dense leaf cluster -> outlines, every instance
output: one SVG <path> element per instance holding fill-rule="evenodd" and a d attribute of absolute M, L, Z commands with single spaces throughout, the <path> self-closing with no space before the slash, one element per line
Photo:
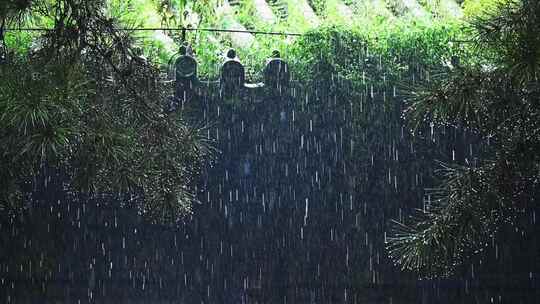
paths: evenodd
<path fill-rule="evenodd" d="M 462 167 L 449 167 L 443 170 L 441 187 L 434 190 L 427 208 L 419 211 L 419 218 L 396 224 L 396 233 L 389 241 L 390 256 L 404 268 L 414 270 L 427 275 L 452 274 L 467 258 L 481 251 L 489 239 L 497 238 L 497 232 L 507 225 L 516 225 L 517 219 L 527 208 L 536 204 L 540 190 L 540 26 L 540 2 L 524 0 L 511 2 L 506 1 L 494 9 L 471 21 L 471 30 L 474 34 L 474 44 L 479 51 L 480 56 L 475 64 L 457 64 L 451 69 L 446 69 L 429 84 L 416 87 L 411 92 L 411 103 L 407 113 L 410 120 L 418 125 L 425 121 L 469 129 L 486 139 L 489 149 L 479 162 L 471 162 Z"/>
<path fill-rule="evenodd" d="M 16 210 L 21 207 L 24 194 L 37 186 L 36 177 L 45 175 L 46 168 L 55 168 L 68 176 L 68 188 L 93 194 L 106 192 L 135 194 L 140 197 L 138 206 L 141 213 L 156 221 L 175 222 L 190 209 L 194 199 L 192 192 L 195 177 L 207 152 L 207 147 L 197 129 L 190 127 L 179 113 L 167 114 L 162 106 L 170 90 L 169 85 L 162 80 L 158 68 L 141 55 L 130 32 L 121 30 L 116 18 L 107 13 L 105 1 L 98 0 L 88 1 L 76 0 L 46 1 L 33 1 L 25 6 L 17 6 L 20 0 L 2 8 L 1 19 L 11 26 L 34 20 L 48 20 L 53 23 L 53 28 L 35 39 L 35 47 L 28 53 L 23 55 L 10 52 L 7 63 L 0 65 L 2 80 L 0 84 L 0 205 L 2 209 Z M 24 16 L 13 20 L 13 16 Z"/>

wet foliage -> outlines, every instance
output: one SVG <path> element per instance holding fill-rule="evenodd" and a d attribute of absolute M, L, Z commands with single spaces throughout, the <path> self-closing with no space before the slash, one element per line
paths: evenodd
<path fill-rule="evenodd" d="M 36 45 L 28 53 L 8 52 L 6 63 L 0 66 L 2 74 L 0 105 L 0 134 L 2 165 L 2 181 L 0 205 L 9 212 L 15 212 L 23 206 L 23 195 L 36 186 L 35 177 L 45 173 L 48 168 L 60 169 L 68 176 L 69 188 L 83 193 L 133 193 L 143 197 L 138 205 L 140 212 L 157 221 L 175 222 L 189 211 L 195 199 L 190 188 L 207 151 L 198 130 L 187 125 L 180 114 L 168 116 L 163 110 L 163 104 L 170 88 L 163 80 L 159 69 L 145 58 L 135 46 L 131 32 L 119 30 L 120 24 L 111 16 L 104 14 L 104 1 L 33 1 L 27 6 L 8 5 L 1 18 L 10 26 L 24 25 L 30 13 L 33 20 L 49 20 L 54 26 L 36 38 Z"/>
<path fill-rule="evenodd" d="M 458 64 L 442 72 L 427 85 L 421 85 L 411 91 L 411 102 L 406 114 L 413 123 L 420 124 L 427 120 L 438 124 L 469 130 L 482 138 L 487 148 L 477 161 L 468 160 L 462 167 L 448 166 L 442 170 L 441 185 L 428 193 L 432 198 L 418 218 L 407 223 L 398 223 L 396 236 L 390 239 L 389 248 L 392 258 L 404 268 L 431 275 L 446 275 L 454 272 L 466 259 L 495 246 L 488 241 L 505 242 L 510 227 L 523 234 L 534 233 L 535 215 L 539 191 L 540 108 L 539 81 L 540 47 L 539 32 L 540 5 L 535 1 L 503 2 L 494 9 L 473 20 L 470 29 L 474 34 L 474 44 L 479 51 L 479 58 L 475 64 Z"/>

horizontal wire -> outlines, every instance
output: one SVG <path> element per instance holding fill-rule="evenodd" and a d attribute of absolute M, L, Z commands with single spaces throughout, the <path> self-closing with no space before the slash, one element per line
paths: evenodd
<path fill-rule="evenodd" d="M 149 27 L 147 28 L 118 28 L 118 30 L 129 31 L 193 31 L 216 32 L 241 33 L 246 33 L 258 35 L 267 35 L 290 36 L 302 36 L 305 34 L 298 33 L 278 32 L 268 31 L 261 31 L 233 29 L 202 28 L 179 28 L 157 27 Z M 55 29 L 49 28 L 7 28 L 3 31 L 52 31 Z"/>
<path fill-rule="evenodd" d="M 266 35 L 289 36 L 304 36 L 307 34 L 297 33 L 267 31 L 242 30 L 238 29 L 228 29 L 206 28 L 188 28 L 152 27 L 147 27 L 143 28 L 119 28 L 116 30 L 127 31 L 182 31 L 180 32 L 189 31 L 216 32 L 237 33 L 246 33 L 258 35 Z M 39 28 L 5 28 L 3 32 L 12 31 L 52 31 L 55 29 L 49 28 Z M 472 40 L 449 40 L 449 42 L 460 43 L 472 43 Z"/>

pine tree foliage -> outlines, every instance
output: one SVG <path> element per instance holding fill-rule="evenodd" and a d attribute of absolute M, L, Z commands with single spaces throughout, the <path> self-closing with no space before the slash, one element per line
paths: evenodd
<path fill-rule="evenodd" d="M 540 190 L 540 2 L 524 0 L 504 3 L 472 20 L 470 29 L 474 37 L 474 45 L 480 55 L 474 64 L 456 64 L 437 75 L 432 82 L 416 87 L 409 92 L 411 102 L 406 114 L 417 128 L 427 121 L 467 129 L 486 139 L 489 144 L 487 151 L 478 162 L 471 160 L 461 166 L 444 164 L 439 174 L 441 182 L 438 188 L 426 190 L 426 201 L 423 208 L 414 216 L 402 222 L 395 222 L 393 235 L 386 240 L 389 255 L 397 265 L 429 277 L 451 275 L 471 257 L 482 252 L 485 248 L 488 240 L 497 236 L 497 232 L 505 225 L 515 225 L 520 214 L 526 207 L 537 203 Z"/>
<path fill-rule="evenodd" d="M 106 1 L 61 0 L 57 1 L 36 0 L 29 1 L 9 1 L 0 7 L 2 25 L 15 27 L 32 22 L 52 22 L 52 29 L 36 37 L 33 49 L 27 54 L 16 53 L 8 48 L 7 62 L 1 65 L 0 104 L 0 208 L 14 211 L 23 206 L 24 194 L 37 185 L 36 178 L 52 168 L 67 175 L 70 189 L 92 194 L 102 193 L 135 194 L 142 198 L 138 204 L 140 212 L 159 222 L 175 222 L 189 211 L 194 200 L 193 192 L 195 179 L 208 152 L 208 145 L 201 134 L 201 129 L 190 127 L 180 113 L 167 114 L 163 109 L 163 103 L 171 90 L 161 79 L 160 71 L 154 64 L 141 55 L 131 31 L 119 30 L 125 26 L 107 11 Z"/>

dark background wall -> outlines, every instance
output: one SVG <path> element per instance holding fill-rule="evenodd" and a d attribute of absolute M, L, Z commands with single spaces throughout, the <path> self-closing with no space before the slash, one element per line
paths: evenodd
<path fill-rule="evenodd" d="M 538 246 L 530 237 L 538 232 L 534 210 L 529 210 L 530 230 L 507 245 L 501 244 L 500 255 L 519 246 L 524 253 L 518 270 L 506 269 L 516 277 L 503 279 L 492 271 L 489 277 L 468 269 L 451 280 L 417 281 L 413 275 L 399 272 L 386 258 L 384 241 L 389 219 L 406 217 L 411 207 L 422 207 L 423 188 L 432 184 L 433 159 L 462 161 L 474 159 L 479 149 L 473 138 L 451 128 L 428 130 L 421 138 L 411 138 L 401 118 L 403 99 L 391 85 L 377 89 L 367 85 L 359 93 L 343 80 L 326 80 L 316 83 L 288 82 L 285 63 L 277 62 L 267 71 L 265 85 L 245 86 L 241 67 L 233 62 L 223 70 L 221 82 L 201 82 L 187 73 L 180 73 L 173 107 L 188 114 L 194 122 L 208 124 L 208 134 L 219 151 L 213 164 L 208 167 L 197 190 L 201 203 L 195 206 L 193 215 L 175 227 L 152 225 L 139 216 L 128 195 L 102 195 L 87 197 L 69 192 L 61 173 L 51 169 L 38 179 L 40 186 L 30 190 L 29 208 L 22 217 L 3 216 L 0 221 L 0 302 L 5 303 L 481 303 L 495 302 L 531 303 L 538 294 Z M 498 256 L 492 264 L 495 270 L 502 263 Z"/>

